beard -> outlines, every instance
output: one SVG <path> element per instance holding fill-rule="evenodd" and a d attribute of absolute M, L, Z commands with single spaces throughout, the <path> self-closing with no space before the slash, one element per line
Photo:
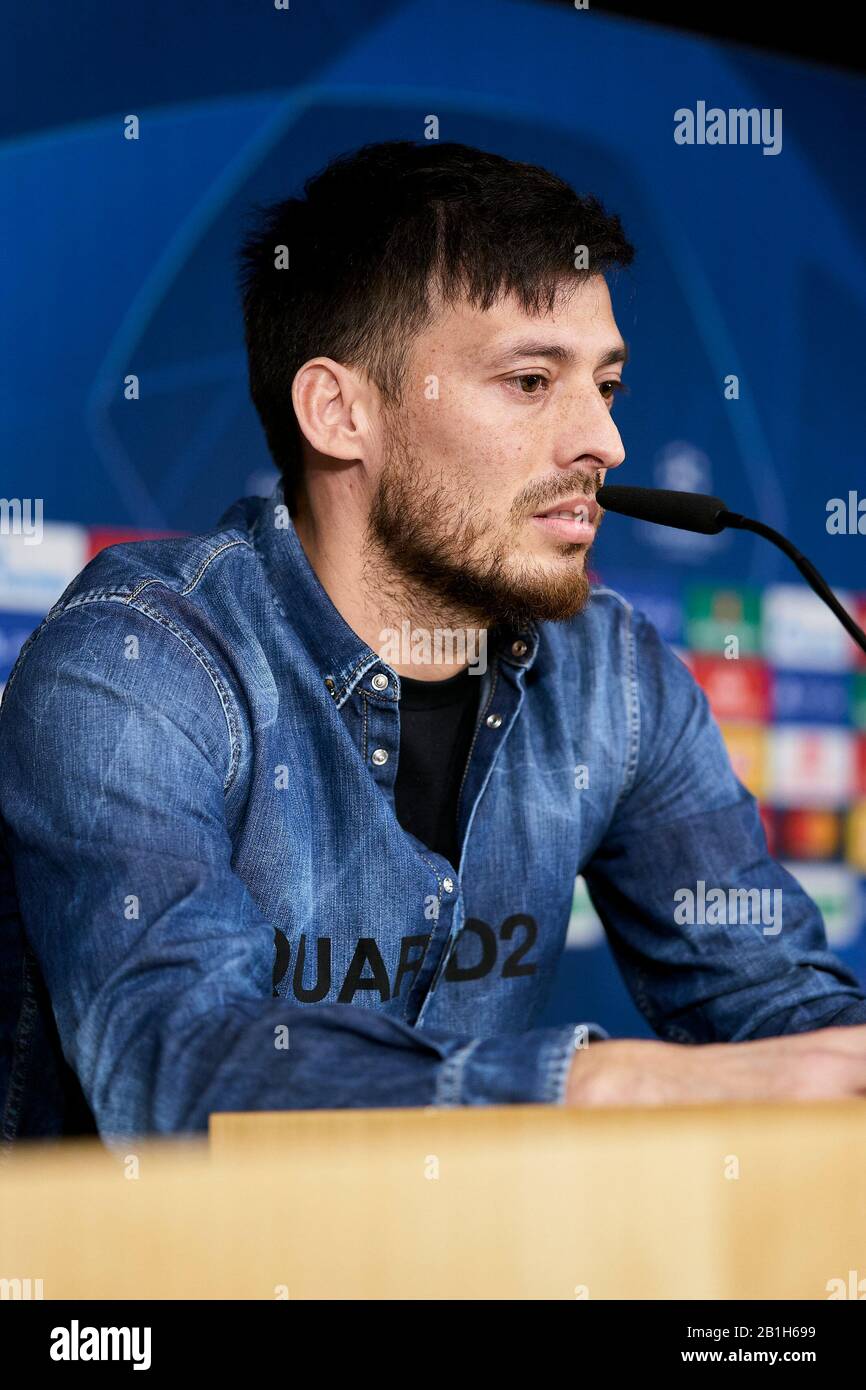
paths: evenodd
<path fill-rule="evenodd" d="M 467 623 L 523 629 L 531 622 L 565 621 L 583 610 L 591 594 L 586 568 L 589 546 L 566 541 L 557 545 L 562 561 L 555 574 L 531 556 L 520 556 L 521 536 L 531 513 L 529 500 L 514 505 L 506 522 L 495 519 L 471 487 L 461 489 L 459 497 L 451 497 L 445 476 L 426 470 L 392 418 L 385 443 L 383 467 L 371 505 L 366 531 L 367 583 L 399 607 L 415 612 L 420 606 L 453 622 L 458 617 Z"/>

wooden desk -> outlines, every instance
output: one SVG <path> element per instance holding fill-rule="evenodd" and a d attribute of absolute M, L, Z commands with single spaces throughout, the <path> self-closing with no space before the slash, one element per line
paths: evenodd
<path fill-rule="evenodd" d="M 866 1101 L 766 1106 L 691 1106 L 664 1110 L 578 1111 L 533 1106 L 444 1110 L 308 1112 L 213 1117 L 210 1143 L 149 1142 L 129 1147 L 127 1162 L 89 1141 L 17 1150 L 0 1168 L 0 1278 L 42 1278 L 45 1298 L 545 1298 L 827 1298 L 827 1282 L 856 1270 L 866 1279 Z"/>

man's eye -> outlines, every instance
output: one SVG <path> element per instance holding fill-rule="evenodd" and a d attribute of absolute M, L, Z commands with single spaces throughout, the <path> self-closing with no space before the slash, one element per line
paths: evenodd
<path fill-rule="evenodd" d="M 521 374 L 514 377 L 507 379 L 510 383 L 517 384 L 517 388 L 521 394 L 528 395 L 533 395 L 544 394 L 545 392 L 534 388 L 539 384 L 546 389 L 549 384 L 548 379 L 540 374 Z M 523 383 L 532 383 L 533 385 L 528 388 Z"/>
<path fill-rule="evenodd" d="M 617 379 L 610 379 L 599 384 L 599 389 L 606 401 L 612 402 L 616 394 L 628 392 L 628 388 L 623 382 Z"/>

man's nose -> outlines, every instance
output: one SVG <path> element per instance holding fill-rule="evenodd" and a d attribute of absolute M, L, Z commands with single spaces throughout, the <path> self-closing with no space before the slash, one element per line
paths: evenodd
<path fill-rule="evenodd" d="M 625 458 L 625 451 L 621 437 L 608 407 L 594 387 L 594 400 L 590 397 L 590 402 L 582 401 L 576 417 L 568 422 L 569 432 L 561 455 L 563 468 L 602 474 L 599 484 L 603 483 L 605 473 L 620 466 Z M 574 452 L 575 443 L 580 450 L 579 454 Z"/>
<path fill-rule="evenodd" d="M 620 441 L 616 449 L 603 448 L 596 440 L 591 446 L 586 448 L 581 454 L 567 458 L 559 465 L 562 472 L 572 472 L 594 480 L 597 487 L 601 487 L 604 483 L 607 472 L 620 466 L 625 458 L 625 451 Z"/>

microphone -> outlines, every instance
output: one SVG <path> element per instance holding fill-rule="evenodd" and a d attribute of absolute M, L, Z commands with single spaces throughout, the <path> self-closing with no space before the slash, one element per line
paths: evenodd
<path fill-rule="evenodd" d="M 792 560 L 813 590 L 831 610 L 860 648 L 866 653 L 866 635 L 839 601 L 814 565 L 782 534 L 761 522 L 730 511 L 720 497 L 672 490 L 614 485 L 604 485 L 595 493 L 596 501 L 606 511 L 654 523 L 705 534 L 717 534 L 726 528 L 750 531 L 771 541 Z"/>

